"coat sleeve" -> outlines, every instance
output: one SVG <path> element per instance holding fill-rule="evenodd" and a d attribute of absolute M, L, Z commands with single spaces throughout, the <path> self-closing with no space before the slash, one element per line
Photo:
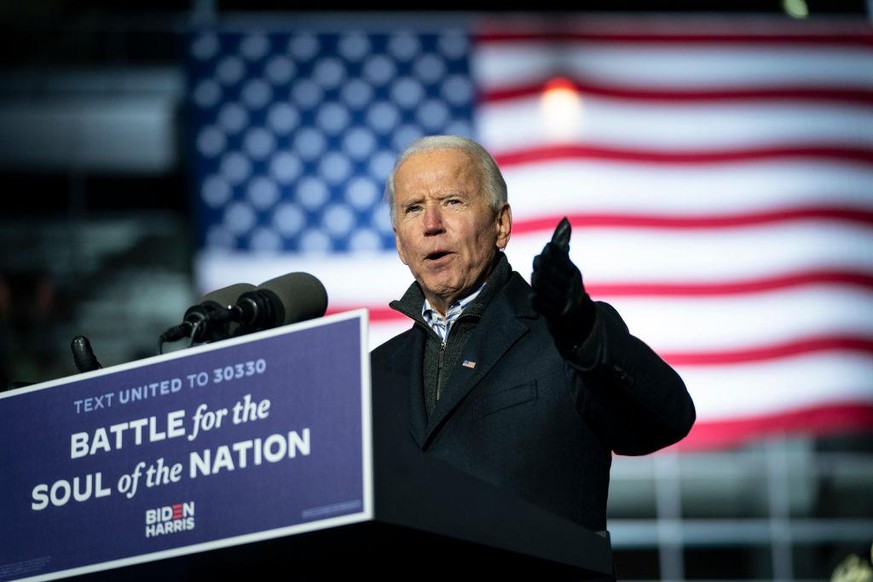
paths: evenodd
<path fill-rule="evenodd" d="M 616 453 L 626 455 L 644 455 L 675 443 L 686 436 L 696 420 L 696 410 L 684 382 L 677 372 L 640 339 L 632 335 L 617 311 L 609 304 L 598 301 L 595 324 L 591 334 L 581 346 L 565 355 L 576 392 L 574 396 L 579 411 L 597 434 Z"/>

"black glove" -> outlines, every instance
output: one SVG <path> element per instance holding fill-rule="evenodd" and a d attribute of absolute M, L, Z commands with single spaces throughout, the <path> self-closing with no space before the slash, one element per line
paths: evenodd
<path fill-rule="evenodd" d="M 551 332 L 560 350 L 572 350 L 582 343 L 589 336 L 594 324 L 595 308 L 592 300 L 585 290 L 581 274 L 569 257 L 570 222 L 565 216 L 556 228 L 550 242 L 546 244 L 541 254 L 533 259 L 531 306 L 546 318 Z"/>

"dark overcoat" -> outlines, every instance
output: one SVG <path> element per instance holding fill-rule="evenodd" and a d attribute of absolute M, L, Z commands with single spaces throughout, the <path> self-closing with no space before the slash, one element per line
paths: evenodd
<path fill-rule="evenodd" d="M 406 428 L 401 438 L 422 452 L 595 531 L 605 530 L 611 454 L 645 455 L 682 440 L 695 421 L 695 408 L 681 377 L 644 342 L 631 334 L 616 310 L 607 303 L 596 301 L 596 319 L 591 335 L 569 359 L 558 351 L 544 318 L 530 306 L 531 286 L 506 263 L 503 268 L 511 271 L 491 297 L 450 374 L 446 389 L 428 418 L 423 393 L 423 368 L 425 343 L 432 332 L 416 313 L 407 313 L 416 320 L 412 327 L 371 351 L 372 390 L 376 399 L 390 410 Z M 404 299 L 423 294 L 414 282 Z"/>

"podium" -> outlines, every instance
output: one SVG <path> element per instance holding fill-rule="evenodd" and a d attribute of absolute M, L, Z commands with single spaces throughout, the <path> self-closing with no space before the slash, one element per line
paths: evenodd
<path fill-rule="evenodd" d="M 0 525 L 0 580 L 206 580 L 225 579 L 337 580 L 372 576 L 379 580 L 494 578 L 552 580 L 615 580 L 608 534 L 591 531 L 418 451 L 407 431 L 404 414 L 370 385 L 366 310 L 330 316 L 0 394 L 0 437 L 11 446 L 0 453 L 0 510 L 13 518 Z"/>

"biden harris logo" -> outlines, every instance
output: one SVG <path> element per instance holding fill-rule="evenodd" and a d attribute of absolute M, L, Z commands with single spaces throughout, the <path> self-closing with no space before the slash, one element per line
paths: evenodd
<path fill-rule="evenodd" d="M 145 537 L 149 538 L 167 535 L 195 529 L 195 505 L 194 501 L 189 501 L 145 510 Z"/>

